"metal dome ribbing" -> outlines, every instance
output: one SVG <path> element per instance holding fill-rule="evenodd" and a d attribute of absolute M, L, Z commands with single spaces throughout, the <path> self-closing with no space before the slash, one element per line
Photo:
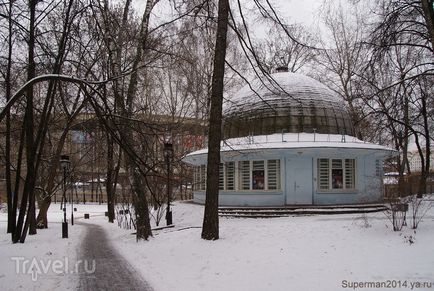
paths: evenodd
<path fill-rule="evenodd" d="M 283 132 L 312 132 L 332 134 L 343 134 L 354 135 L 354 130 L 350 117 L 343 104 L 343 100 L 327 87 L 318 81 L 300 74 L 284 72 L 271 74 L 269 79 L 263 80 L 256 79 L 245 86 L 223 105 L 223 119 L 224 137 L 227 138 L 278 133 Z"/>

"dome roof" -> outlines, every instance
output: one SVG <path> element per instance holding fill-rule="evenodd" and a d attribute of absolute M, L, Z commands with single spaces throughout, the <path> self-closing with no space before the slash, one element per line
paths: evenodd
<path fill-rule="evenodd" d="M 256 79 L 245 86 L 223 105 L 224 132 L 225 138 L 239 137 L 250 135 L 270 134 L 280 132 L 314 132 L 332 134 L 346 134 L 353 135 L 353 126 L 348 113 L 342 105 L 343 100 L 327 87 L 318 81 L 300 74 L 284 72 L 271 74 L 270 79 L 264 80 Z"/>
<path fill-rule="evenodd" d="M 318 81 L 310 77 L 296 73 L 282 72 L 270 74 L 270 79 L 265 80 L 256 79 L 243 87 L 231 98 L 223 104 L 223 115 L 229 115 L 234 112 L 245 109 L 250 110 L 254 107 L 258 107 L 269 106 L 265 103 L 269 103 L 272 107 L 277 102 L 282 102 L 291 105 L 299 106 L 304 103 L 308 103 L 312 101 L 317 102 L 323 102 L 325 105 L 342 107 L 342 99 L 327 87 Z"/>

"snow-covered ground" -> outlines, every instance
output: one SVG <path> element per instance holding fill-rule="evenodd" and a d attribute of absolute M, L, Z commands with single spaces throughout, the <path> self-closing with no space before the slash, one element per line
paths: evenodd
<path fill-rule="evenodd" d="M 7 214 L 3 208 L 0 213 L 0 290 L 75 290 L 76 283 L 78 278 L 78 273 L 76 269 L 77 257 L 77 249 L 85 233 L 83 226 L 76 225 L 72 226 L 69 222 L 68 229 L 69 239 L 62 239 L 62 225 L 63 213 L 60 209 L 60 204 L 53 204 L 50 208 L 48 217 L 49 223 L 49 229 L 38 230 L 38 234 L 33 236 L 28 235 L 24 244 L 18 243 L 13 245 L 11 242 L 10 234 L 6 234 L 7 224 Z M 90 213 L 94 215 L 104 215 L 103 211 L 106 207 L 98 205 L 77 205 L 77 211 L 74 215 L 75 220 L 82 218 L 84 213 Z M 70 221 L 71 212 L 68 204 L 67 220 Z"/>
<path fill-rule="evenodd" d="M 383 213 L 366 214 L 366 220 L 361 214 L 328 216 L 324 215 L 261 219 L 242 219 L 220 218 L 220 239 L 216 241 L 205 241 L 200 238 L 203 210 L 203 206 L 186 203 L 175 203 L 173 210 L 173 220 L 176 227 L 154 231 L 154 237 L 148 241 L 137 243 L 131 230 L 118 229 L 117 223 L 109 224 L 103 214 L 105 206 L 93 205 L 79 206 L 79 217 L 85 212 L 91 212 L 91 218 L 82 222 L 100 224 L 105 228 L 113 244 L 126 259 L 131 263 L 156 290 L 355 290 L 376 290 L 387 289 L 412 290 L 434 290 L 434 208 L 429 211 L 415 232 L 406 226 L 402 232 L 393 232 L 387 219 Z M 25 244 L 11 245 L 5 233 L 6 215 L 0 214 L 0 285 L 0 289 L 15 290 L 20 286 L 27 290 L 41 286 L 48 290 L 56 287 L 60 289 L 73 288 L 77 276 L 73 274 L 40 275 L 34 286 L 30 274 L 16 274 L 13 256 L 22 256 L 30 259 L 36 256 L 45 260 L 67 256 L 71 261 L 76 259 L 76 250 L 83 235 L 85 227 L 77 225 L 70 228 L 70 239 L 61 239 L 60 225 L 61 213 L 55 206 L 50 215 L 55 221 L 48 230 L 43 230 L 36 236 L 29 237 Z M 374 288 L 372 284 L 383 284 L 381 288 Z M 362 289 L 360 284 L 367 284 Z"/>

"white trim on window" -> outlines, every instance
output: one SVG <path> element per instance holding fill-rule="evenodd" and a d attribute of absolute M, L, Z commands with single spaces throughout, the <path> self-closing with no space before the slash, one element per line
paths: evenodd
<path fill-rule="evenodd" d="M 271 190 L 280 190 L 281 188 L 281 181 L 280 183 L 281 177 L 280 164 L 280 160 L 276 159 L 277 160 L 267 160 L 266 182 L 266 189 Z"/>
<path fill-rule="evenodd" d="M 253 161 L 249 160 L 245 161 L 231 162 L 221 163 L 219 166 L 219 190 L 224 191 L 276 191 L 281 190 L 281 163 L 279 159 L 275 159 L 271 160 L 257 160 Z M 206 168 L 205 164 L 200 166 L 194 167 L 193 171 L 194 189 L 196 191 L 206 191 Z"/>
<path fill-rule="evenodd" d="M 317 182 L 318 191 L 351 191 L 355 190 L 355 186 L 356 166 L 356 159 L 347 159 L 325 158 L 319 158 L 317 161 L 317 173 L 318 177 Z"/>
<path fill-rule="evenodd" d="M 250 184 L 251 186 L 250 180 L 251 182 L 251 161 L 240 161 L 239 164 L 239 186 L 240 186 L 239 190 L 249 190 L 251 189 Z"/>
<path fill-rule="evenodd" d="M 235 186 L 235 162 L 226 162 L 225 165 L 224 169 L 225 171 L 224 178 L 225 176 L 225 190 L 231 191 L 236 189 Z"/>
<path fill-rule="evenodd" d="M 199 186 L 199 190 L 204 191 L 206 190 L 206 176 L 207 172 L 205 164 L 200 166 Z"/>
<path fill-rule="evenodd" d="M 224 190 L 225 188 L 225 165 L 224 163 L 220 163 L 219 166 L 219 190 Z"/>

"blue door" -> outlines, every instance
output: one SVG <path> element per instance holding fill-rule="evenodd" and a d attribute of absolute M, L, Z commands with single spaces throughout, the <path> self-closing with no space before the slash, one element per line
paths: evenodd
<path fill-rule="evenodd" d="M 309 205 L 313 204 L 312 179 L 312 160 L 309 158 L 289 158 L 286 163 L 286 205 Z"/>

